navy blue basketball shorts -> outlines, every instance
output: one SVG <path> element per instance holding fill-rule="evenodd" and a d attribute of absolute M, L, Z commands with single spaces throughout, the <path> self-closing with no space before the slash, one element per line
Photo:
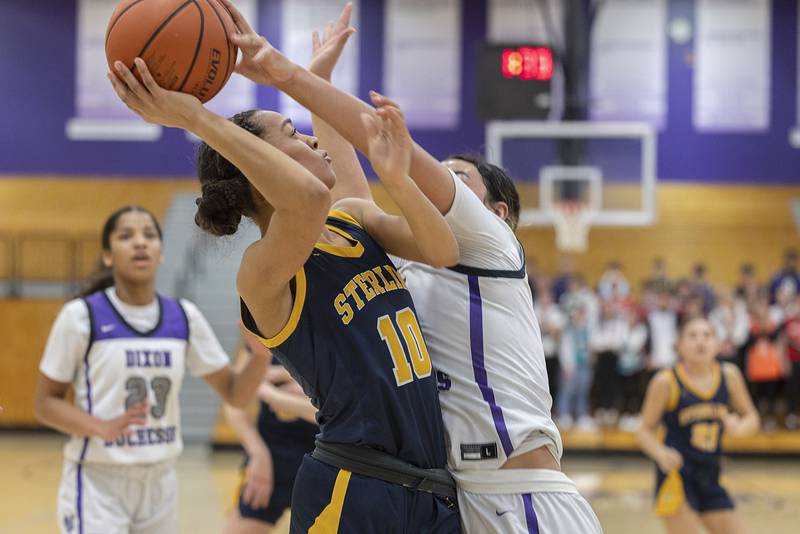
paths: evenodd
<path fill-rule="evenodd" d="M 270 524 L 275 524 L 287 508 L 291 507 L 293 487 L 295 482 L 295 478 L 304 456 L 309 450 L 310 444 L 276 441 L 269 444 L 273 460 L 274 478 L 274 488 L 268 505 L 263 508 L 253 508 L 242 500 L 242 494 L 244 478 L 244 469 L 247 464 L 246 460 L 242 470 L 242 480 L 238 494 L 238 508 L 241 517 L 260 521 Z"/>
<path fill-rule="evenodd" d="M 696 512 L 701 513 L 733 509 L 735 505 L 728 493 L 719 483 L 720 467 L 716 465 L 711 465 L 692 462 L 688 462 L 670 479 L 656 467 L 656 508 L 658 515 L 666 516 L 677 511 L 685 501 Z"/>
<path fill-rule="evenodd" d="M 405 533 L 412 532 L 421 534 L 430 533 L 444 534 L 461 532 L 458 510 L 453 503 L 442 497 L 426 492 L 418 492 L 381 480 L 354 474 L 314 459 L 311 455 L 305 455 L 294 485 L 291 528 L 291 534 L 333 534 L 339 532 L 344 534 Z"/>

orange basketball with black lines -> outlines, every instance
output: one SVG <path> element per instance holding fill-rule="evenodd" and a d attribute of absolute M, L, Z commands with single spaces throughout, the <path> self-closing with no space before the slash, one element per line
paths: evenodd
<path fill-rule="evenodd" d="M 236 63 L 238 50 L 228 39 L 228 34 L 237 30 L 232 18 L 223 4 L 217 0 L 123 0 L 117 7 L 108 23 L 105 42 L 106 56 L 110 69 L 118 59 L 133 70 L 134 58 L 142 57 L 157 82 L 164 88 L 194 95 L 203 102 L 207 102 L 217 94 L 229 79 Z"/>

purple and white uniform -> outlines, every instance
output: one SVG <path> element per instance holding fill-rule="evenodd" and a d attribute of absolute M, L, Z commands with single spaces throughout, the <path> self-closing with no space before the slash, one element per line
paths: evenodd
<path fill-rule="evenodd" d="M 417 307 L 419 319 L 437 374 L 447 441 L 449 467 L 459 486 L 459 501 L 462 523 L 466 532 L 550 532 L 595 533 L 601 530 L 590 507 L 563 473 L 545 470 L 499 470 L 508 459 L 543 446 L 559 461 L 563 445 L 550 411 L 552 405 L 539 326 L 534 313 L 522 248 L 509 226 L 487 208 L 463 182 L 453 175 L 456 187 L 453 205 L 445 217 L 460 246 L 460 265 L 450 269 L 436 269 L 423 264 L 401 260 L 397 262 Z M 558 499 L 536 507 L 536 501 L 546 493 L 559 493 Z"/>
<path fill-rule="evenodd" d="M 176 485 L 173 462 L 182 450 L 180 426 L 179 393 L 185 370 L 197 375 L 207 375 L 228 365 L 229 360 L 206 320 L 193 304 L 159 296 L 153 303 L 143 306 L 130 306 L 121 301 L 111 288 L 65 304 L 53 325 L 40 366 L 41 373 L 53 380 L 73 384 L 75 405 L 104 421 L 121 416 L 129 406 L 146 400 L 149 405 L 146 425 L 132 428 L 131 434 L 110 442 L 97 437 L 71 436 L 64 449 L 65 463 L 59 494 L 58 515 L 62 532 L 177 532 Z"/>

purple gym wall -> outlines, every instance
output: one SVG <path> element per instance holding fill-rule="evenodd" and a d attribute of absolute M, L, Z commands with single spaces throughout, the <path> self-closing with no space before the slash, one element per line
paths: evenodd
<path fill-rule="evenodd" d="M 166 128 L 160 141 L 152 143 L 108 142 L 71 142 L 65 138 L 64 123 L 73 114 L 76 10 L 75 0 L 5 0 L 0 3 L 0 69 L 5 75 L 0 87 L 0 100 L 3 104 L 0 127 L 0 174 L 59 174 L 111 176 L 193 176 L 192 146 L 181 131 Z M 693 46 L 668 44 L 668 123 L 659 137 L 658 175 L 661 180 L 697 182 L 772 183 L 800 183 L 800 151 L 790 147 L 787 138 L 796 116 L 797 30 L 797 2 L 774 0 L 773 4 L 771 118 L 770 130 L 763 134 L 698 134 L 692 126 L 692 66 L 686 59 Z M 485 128 L 473 111 L 474 50 L 485 37 L 486 0 L 464 0 L 462 58 L 463 85 L 460 127 L 454 130 L 413 131 L 416 140 L 440 158 L 453 151 L 482 148 Z M 360 51 L 360 95 L 363 99 L 369 89 L 381 89 L 382 67 L 383 0 L 362 0 L 359 25 Z M 280 0 L 260 0 L 258 17 L 260 30 L 274 42 L 279 42 Z M 693 16 L 693 0 L 669 0 L 669 15 Z M 258 105 L 265 108 L 276 107 L 277 95 L 269 88 L 259 88 Z"/>

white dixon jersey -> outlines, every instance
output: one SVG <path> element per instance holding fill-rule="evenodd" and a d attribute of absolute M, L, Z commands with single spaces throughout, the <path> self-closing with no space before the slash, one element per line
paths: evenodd
<path fill-rule="evenodd" d="M 107 420 L 123 415 L 128 407 L 143 401 L 148 401 L 147 419 L 143 426 L 132 426 L 130 434 L 110 442 L 98 437 L 87 438 L 73 435 L 65 447 L 65 459 L 77 462 L 92 462 L 130 465 L 155 463 L 177 456 L 182 449 L 180 426 L 179 393 L 186 367 L 195 375 L 205 375 L 219 370 L 228 364 L 228 358 L 204 317 L 193 304 L 159 296 L 151 305 L 133 306 L 122 303 L 112 288 L 67 303 L 54 323 L 40 367 L 42 373 L 53 380 L 73 384 L 76 406 L 100 419 Z"/>
<path fill-rule="evenodd" d="M 482 204 L 479 198 L 457 177 L 453 176 L 456 186 L 453 205 L 445 217 L 458 241 L 461 257 L 459 266 L 452 269 L 437 269 L 418 263 L 399 260 L 398 264 L 414 299 L 420 322 L 437 375 L 451 469 L 497 469 L 509 458 L 546 445 L 556 459 L 560 460 L 562 449 L 561 439 L 550 413 L 552 401 L 549 391 L 540 330 L 535 316 L 524 264 L 524 254 L 511 228 Z"/>

